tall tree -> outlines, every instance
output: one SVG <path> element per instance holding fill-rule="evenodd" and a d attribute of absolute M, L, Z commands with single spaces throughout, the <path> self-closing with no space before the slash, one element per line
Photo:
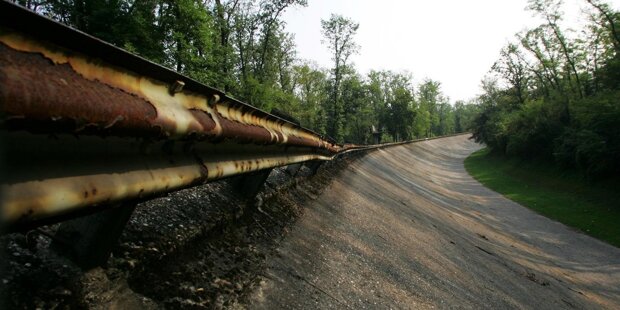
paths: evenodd
<path fill-rule="evenodd" d="M 233 48 L 231 42 L 231 36 L 233 32 L 233 22 L 235 21 L 236 11 L 238 10 L 241 0 L 231 0 L 229 1 L 215 0 L 212 11 L 214 16 L 217 36 L 218 39 L 214 41 L 216 47 L 214 50 L 214 55 L 215 61 L 219 64 L 215 69 L 219 78 L 214 86 L 220 87 L 226 92 L 230 91 L 233 86 L 233 79 L 231 75 L 233 62 Z"/>
<path fill-rule="evenodd" d="M 524 61 L 521 52 L 516 44 L 510 43 L 500 51 L 500 59 L 493 65 L 492 70 L 500 73 L 503 78 L 510 83 L 511 87 L 515 94 L 519 104 L 524 104 L 526 98 L 528 78 L 527 65 Z"/>
<path fill-rule="evenodd" d="M 388 88 L 387 82 L 389 74 L 389 71 L 379 71 L 371 70 L 367 76 L 368 83 L 367 81 L 366 89 L 367 99 L 370 103 L 374 117 L 373 124 L 376 130 L 380 132 L 384 130 L 385 125 L 384 121 L 386 118 L 388 96 L 387 92 Z"/>
<path fill-rule="evenodd" d="M 620 89 L 620 12 L 614 11 L 608 4 L 598 0 L 585 0 L 594 8 L 594 12 L 589 16 L 591 22 L 589 26 L 591 30 L 587 37 L 597 39 L 589 46 L 594 48 L 589 49 L 599 52 L 594 56 L 595 64 L 593 75 L 595 76 L 594 85 L 609 89 Z"/>
<path fill-rule="evenodd" d="M 264 72 L 267 61 L 268 55 L 271 50 L 269 47 L 276 31 L 281 22 L 279 19 L 281 15 L 287 7 L 295 5 L 306 6 L 307 4 L 307 0 L 270 0 L 266 1 L 262 1 L 260 5 L 261 7 L 261 12 L 259 16 L 261 20 L 262 29 L 262 33 L 260 45 L 261 45 L 258 58 L 256 62 L 256 74 L 261 82 L 265 75 Z"/>
<path fill-rule="evenodd" d="M 417 120 L 420 124 L 424 124 L 424 126 L 418 129 L 424 131 L 418 133 L 428 137 L 440 134 L 439 123 L 440 123 L 439 112 L 439 106 L 444 100 L 440 90 L 440 83 L 429 79 L 426 79 L 418 88 L 418 97 L 419 107 L 421 114 L 421 118 Z"/>
<path fill-rule="evenodd" d="M 411 130 L 414 120 L 415 113 L 413 109 L 414 104 L 414 93 L 411 84 L 411 77 L 407 74 L 391 74 L 389 84 L 391 97 L 387 104 L 388 112 L 387 128 L 392 136 L 394 141 L 400 141 L 410 139 Z"/>
<path fill-rule="evenodd" d="M 547 23 L 545 26 L 550 29 L 552 34 L 564 57 L 564 60 L 570 69 L 570 73 L 567 76 L 568 82 L 572 89 L 576 89 L 576 94 L 581 98 L 583 98 L 583 86 L 581 82 L 579 73 L 577 71 L 576 61 L 574 53 L 574 49 L 570 42 L 568 41 L 558 24 L 561 21 L 563 13 L 561 10 L 562 0 L 529 0 L 528 5 L 528 9 L 535 12 L 544 18 Z M 573 83 L 573 77 L 575 81 Z"/>
<path fill-rule="evenodd" d="M 597 21 L 607 29 L 612 40 L 611 41 L 616 50 L 620 52 L 620 31 L 619 26 L 620 20 L 618 17 L 618 12 L 614 12 L 607 4 L 597 0 L 586 0 L 589 4 L 595 8 L 600 15 Z"/>
<path fill-rule="evenodd" d="M 340 15 L 332 14 L 328 20 L 321 20 L 322 33 L 324 40 L 331 52 L 334 65 L 332 72 L 333 76 L 331 87 L 331 97 L 332 105 L 329 110 L 328 133 L 338 141 L 343 141 L 343 114 L 344 110 L 340 94 L 341 90 L 340 88 L 343 75 L 348 63 L 349 57 L 358 52 L 359 46 L 354 42 L 354 37 L 359 27 L 359 24 L 350 19 Z"/>

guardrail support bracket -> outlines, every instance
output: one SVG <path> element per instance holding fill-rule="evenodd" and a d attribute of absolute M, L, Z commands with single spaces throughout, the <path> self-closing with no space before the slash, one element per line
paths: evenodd
<path fill-rule="evenodd" d="M 325 161 L 314 160 L 316 161 L 309 161 L 304 163 L 304 165 L 310 169 L 312 175 L 315 175 L 320 167 L 324 162 Z"/>
<path fill-rule="evenodd" d="M 294 177 L 295 177 L 301 168 L 303 164 L 301 163 L 297 163 L 289 165 L 286 168 L 286 172 L 290 175 Z"/>
<path fill-rule="evenodd" d="M 266 169 L 254 172 L 243 175 L 234 179 L 233 184 L 236 190 L 240 193 L 242 197 L 248 200 L 254 199 L 261 190 L 263 186 L 270 174 L 273 169 Z"/>
<path fill-rule="evenodd" d="M 135 208 L 136 203 L 125 203 L 120 206 L 83 217 L 67 221 L 61 224 L 51 245 L 57 251 L 65 255 L 84 270 L 86 270 L 105 265 L 124 228 Z"/>

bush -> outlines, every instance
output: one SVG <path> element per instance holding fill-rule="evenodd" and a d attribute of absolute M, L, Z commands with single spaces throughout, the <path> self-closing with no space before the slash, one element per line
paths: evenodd
<path fill-rule="evenodd" d="M 573 115 L 573 123 L 571 127 L 565 129 L 564 133 L 554 141 L 554 159 L 564 167 L 577 167 L 587 178 L 594 179 L 614 175 L 620 171 L 620 128 L 618 124 L 620 117 L 620 92 L 612 92 L 605 95 L 596 96 L 575 102 L 572 107 Z"/>
<path fill-rule="evenodd" d="M 513 113 L 508 115 L 506 121 L 506 133 L 507 141 L 505 153 L 527 159 L 533 157 L 551 157 L 553 141 L 562 131 L 562 126 L 557 113 L 558 108 L 541 100 L 528 103 L 518 110 Z"/>
<path fill-rule="evenodd" d="M 555 141 L 554 154 L 556 161 L 565 167 L 576 167 L 589 179 L 599 178 L 608 174 L 609 171 L 613 171 L 615 164 L 610 156 L 605 139 L 600 135 L 590 130 L 583 130 L 579 131 L 572 129 L 568 129 L 564 134 Z"/>

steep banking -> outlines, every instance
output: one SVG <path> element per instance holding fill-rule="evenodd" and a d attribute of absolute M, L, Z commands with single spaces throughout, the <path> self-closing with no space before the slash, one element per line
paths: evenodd
<path fill-rule="evenodd" d="M 297 308 L 428 308 L 438 307 L 491 308 L 620 308 L 620 250 L 537 214 L 484 187 L 469 176 L 463 166 L 463 158 L 481 147 L 462 135 L 376 151 L 355 162 L 316 199 L 307 203 L 304 214 L 278 248 L 267 260 L 267 272 L 247 305 L 251 308 L 277 308 L 282 306 Z"/>

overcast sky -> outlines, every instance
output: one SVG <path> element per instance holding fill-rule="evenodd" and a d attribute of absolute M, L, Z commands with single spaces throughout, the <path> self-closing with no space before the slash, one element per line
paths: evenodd
<path fill-rule="evenodd" d="M 500 49 L 520 30 L 540 24 L 540 20 L 533 17 L 531 12 L 524 10 L 527 0 L 338 0 L 308 0 L 308 7 L 289 8 L 284 15 L 287 31 L 294 33 L 299 57 L 315 61 L 322 66 L 328 68 L 332 65 L 331 57 L 326 46 L 322 44 L 320 21 L 335 13 L 352 19 L 360 24 L 355 40 L 361 47 L 360 53 L 352 57 L 355 66 L 364 75 L 371 69 L 401 71 L 409 71 L 417 82 L 427 77 L 441 82 L 443 91 L 452 101 L 471 98 L 480 93 L 480 81 L 498 57 Z M 564 0 L 567 23 L 575 26 L 580 7 L 584 7 L 584 0 Z M 620 8 L 620 0 L 607 1 L 616 9 Z"/>

